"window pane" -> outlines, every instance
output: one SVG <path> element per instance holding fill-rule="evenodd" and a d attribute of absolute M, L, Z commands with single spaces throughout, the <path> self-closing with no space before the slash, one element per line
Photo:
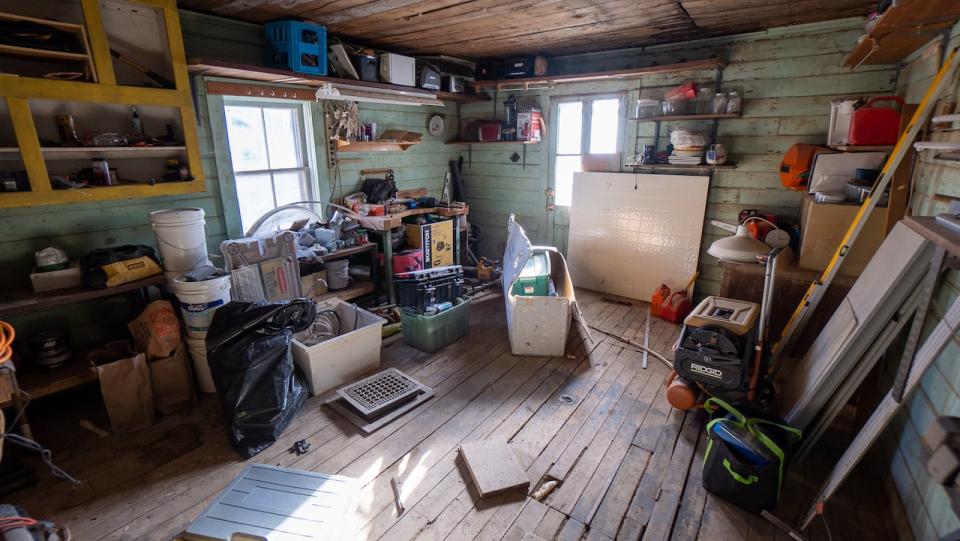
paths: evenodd
<path fill-rule="evenodd" d="M 271 183 L 269 174 L 245 174 L 236 176 L 236 186 L 242 226 L 245 231 L 267 212 L 275 208 Z"/>
<path fill-rule="evenodd" d="M 558 133 L 557 154 L 581 154 L 582 115 L 583 102 L 561 102 L 558 107 Z"/>
<path fill-rule="evenodd" d="M 279 206 L 301 201 L 311 200 L 307 183 L 307 176 L 305 171 L 296 171 L 297 172 L 274 173 L 274 182 L 277 204 Z"/>
<path fill-rule="evenodd" d="M 593 154 L 611 154 L 617 152 L 617 139 L 620 116 L 619 108 L 620 104 L 620 99 L 604 99 L 592 101 L 590 141 L 589 152 Z"/>
<path fill-rule="evenodd" d="M 227 124 L 228 138 L 234 172 L 269 169 L 263 132 L 263 125 L 261 115 L 261 109 L 257 107 L 225 106 Z"/>
<path fill-rule="evenodd" d="M 572 191 L 573 177 L 574 173 L 582 171 L 581 160 L 581 156 L 557 156 L 555 166 L 555 204 L 563 206 L 570 206 L 572 202 Z"/>
<path fill-rule="evenodd" d="M 270 169 L 278 169 L 299 167 L 303 165 L 299 153 L 297 113 L 293 108 L 263 108 L 270 165 Z"/>

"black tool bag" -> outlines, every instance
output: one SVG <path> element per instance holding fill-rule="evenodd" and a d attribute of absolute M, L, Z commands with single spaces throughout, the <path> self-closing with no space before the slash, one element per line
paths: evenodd
<path fill-rule="evenodd" d="M 81 258 L 82 284 L 85 288 L 102 289 L 148 277 L 162 272 L 153 248 L 145 245 L 125 245 L 116 247 L 94 250 Z"/>
<path fill-rule="evenodd" d="M 758 513 L 763 510 L 774 508 L 779 499 L 785 470 L 794 446 L 801 437 L 801 431 L 791 427 L 783 421 L 766 415 L 749 417 L 729 404 L 716 398 L 706 400 L 705 407 L 711 412 L 711 418 L 707 425 L 708 442 L 702 470 L 702 485 L 710 492 L 750 512 Z M 755 436 L 772 460 L 766 465 L 759 465 L 748 460 L 723 439 L 716 436 L 712 429 L 719 422 L 731 423 Z"/>
<path fill-rule="evenodd" d="M 301 375 L 294 365 L 291 348 L 294 334 L 306 329 L 316 318 L 316 306 L 313 301 L 301 299 L 285 303 L 259 303 L 231 302 L 215 311 L 206 339 L 208 364 L 229 426 L 229 437 L 236 450 L 246 459 L 254 456 L 274 443 L 302 408 L 308 394 Z"/>
<path fill-rule="evenodd" d="M 379 204 L 395 197 L 398 191 L 397 187 L 391 174 L 388 178 L 382 179 L 371 178 L 365 179 L 362 187 L 362 191 L 367 197 L 367 201 L 372 204 Z"/>

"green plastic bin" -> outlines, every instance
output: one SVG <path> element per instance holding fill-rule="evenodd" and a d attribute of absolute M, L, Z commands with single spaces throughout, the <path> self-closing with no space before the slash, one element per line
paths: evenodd
<path fill-rule="evenodd" d="M 546 251 L 534 248 L 524 266 L 513 286 L 512 293 L 518 296 L 549 296 L 549 284 L 551 273 L 550 259 Z"/>
<path fill-rule="evenodd" d="M 447 310 L 434 315 L 418 314 L 408 310 L 401 310 L 400 314 L 404 339 L 405 343 L 422 351 L 431 353 L 455 342 L 469 333 L 469 317 L 470 303 L 469 299 L 458 299 L 458 304 Z"/>

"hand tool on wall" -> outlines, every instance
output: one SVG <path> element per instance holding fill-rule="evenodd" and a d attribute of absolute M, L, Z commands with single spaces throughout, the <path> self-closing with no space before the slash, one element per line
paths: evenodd
<path fill-rule="evenodd" d="M 176 87 L 175 83 L 169 79 L 147 68 L 117 51 L 110 48 L 110 52 L 113 57 L 137 71 L 145 75 L 165 88 L 170 89 L 175 89 Z"/>

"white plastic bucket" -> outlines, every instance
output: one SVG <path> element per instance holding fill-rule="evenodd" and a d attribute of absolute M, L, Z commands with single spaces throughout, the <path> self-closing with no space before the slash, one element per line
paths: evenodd
<path fill-rule="evenodd" d="M 169 272 L 183 273 L 199 266 L 210 263 L 208 257 L 205 230 L 204 212 L 202 208 L 178 208 L 154 211 L 149 214 L 151 225 L 154 231 L 164 269 Z"/>
<path fill-rule="evenodd" d="M 215 311 L 231 300 L 230 291 L 231 282 L 229 275 L 198 282 L 185 281 L 182 276 L 174 280 L 172 287 L 182 314 L 188 336 L 194 338 L 204 338 Z"/>
<path fill-rule="evenodd" d="M 206 344 L 204 339 L 188 337 L 186 339 L 189 354 L 192 360 L 195 374 L 199 389 L 204 393 L 215 393 L 216 389 L 209 367 L 206 356 Z"/>

